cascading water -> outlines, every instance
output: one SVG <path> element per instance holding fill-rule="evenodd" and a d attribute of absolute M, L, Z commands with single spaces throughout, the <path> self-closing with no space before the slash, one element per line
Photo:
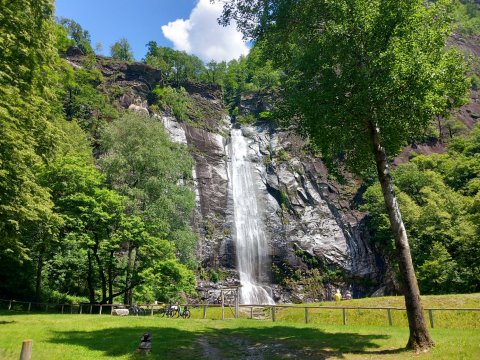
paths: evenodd
<path fill-rule="evenodd" d="M 237 259 L 237 268 L 239 273 L 241 285 L 240 292 L 240 302 L 244 304 L 275 304 L 267 289 L 271 289 L 267 286 L 262 284 L 262 279 L 268 279 L 268 246 L 266 237 L 263 229 L 262 214 L 260 210 L 259 201 L 255 184 L 255 168 L 249 157 L 249 148 L 247 140 L 243 135 L 241 129 L 231 129 L 231 147 L 230 151 L 231 161 L 230 173 L 234 212 L 234 229 Z"/>

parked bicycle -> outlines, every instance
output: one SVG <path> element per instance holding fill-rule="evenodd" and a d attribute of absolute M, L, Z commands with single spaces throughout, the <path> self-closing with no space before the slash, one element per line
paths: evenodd
<path fill-rule="evenodd" d="M 137 315 L 135 316 L 141 315 L 145 315 L 145 309 L 142 308 L 136 305 L 133 305 L 128 308 L 130 316 L 131 315 Z"/>
<path fill-rule="evenodd" d="M 180 316 L 181 316 L 185 319 L 190 318 L 191 314 L 189 309 L 187 305 L 186 304 L 183 310 L 184 311 L 180 311 Z"/>
<path fill-rule="evenodd" d="M 164 307 L 166 308 L 159 310 L 161 311 L 161 315 L 162 317 L 166 315 L 168 317 L 172 317 L 176 316 L 179 317 L 180 315 L 180 307 L 177 305 L 173 305 L 169 304 L 171 305 Z"/>

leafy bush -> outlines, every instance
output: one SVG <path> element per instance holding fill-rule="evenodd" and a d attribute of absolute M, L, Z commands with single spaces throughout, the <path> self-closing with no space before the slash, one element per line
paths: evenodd
<path fill-rule="evenodd" d="M 182 87 L 178 88 L 166 87 L 156 87 L 152 92 L 149 98 L 150 102 L 159 106 L 162 110 L 170 112 L 174 115 L 177 120 L 182 121 L 187 121 L 187 114 L 190 101 L 187 94 L 186 90 Z"/>

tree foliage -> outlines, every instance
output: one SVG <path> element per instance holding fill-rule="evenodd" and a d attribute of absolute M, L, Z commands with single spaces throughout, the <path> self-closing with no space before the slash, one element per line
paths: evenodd
<path fill-rule="evenodd" d="M 68 37 L 71 41 L 71 45 L 78 47 L 85 54 L 93 53 L 91 42 L 90 35 L 88 31 L 83 29 L 81 25 L 73 20 L 68 18 L 58 18 L 58 23 L 64 27 L 66 31 Z"/>
<path fill-rule="evenodd" d="M 182 82 L 189 81 L 198 81 L 204 79 L 205 67 L 201 60 L 197 56 L 188 54 L 186 52 L 174 50 L 166 47 L 159 47 L 155 41 L 150 41 L 147 45 L 148 50 L 144 60 L 144 62 L 161 70 L 164 76 L 165 80 L 175 85 L 181 84 Z"/>
<path fill-rule="evenodd" d="M 480 264 L 480 230 L 475 206 L 480 190 L 480 150 L 478 146 L 480 126 L 477 125 L 467 138 L 455 138 L 447 149 L 447 154 L 420 155 L 413 158 L 411 163 L 402 165 L 393 171 L 399 201 L 409 236 L 414 261 L 417 265 L 420 287 L 424 293 L 433 293 L 479 292 Z M 395 262 L 392 236 L 389 230 L 388 220 L 379 185 L 375 184 L 368 188 L 364 196 L 365 202 L 362 208 L 370 213 L 369 227 L 372 231 L 373 239 L 389 256 L 391 261 Z"/>
<path fill-rule="evenodd" d="M 91 54 L 85 57 L 81 66 L 74 69 L 59 57 L 72 44 L 86 48 L 89 43 L 88 33 L 72 20 L 63 20 L 63 27 L 53 21 L 53 7 L 51 1 L 1 1 L 0 28 L 0 193 L 0 295 L 9 297 L 53 301 L 70 301 L 110 302 L 124 294 L 129 301 L 153 299 L 173 300 L 183 294 L 193 294 L 195 281 L 193 272 L 177 258 L 191 266 L 195 237 L 187 230 L 188 211 L 193 205 L 186 187 L 174 186 L 192 166 L 185 152 L 167 142 L 162 149 L 176 160 L 158 157 L 157 175 L 171 167 L 177 173 L 163 182 L 151 176 L 143 184 L 146 196 L 156 200 L 154 205 L 144 198 L 141 204 L 150 212 L 143 219 L 136 215 L 137 209 L 127 197 L 138 190 L 132 182 L 132 190 L 117 191 L 94 163 L 91 140 L 99 137 L 98 129 L 105 120 L 113 121 L 118 115 L 102 90 L 102 75 L 94 68 L 95 60 Z M 180 252 L 173 244 L 173 240 L 183 245 Z M 185 169 L 175 161 L 185 162 Z M 163 131 L 160 138 L 167 139 Z M 175 158 L 177 150 L 181 155 Z"/>
<path fill-rule="evenodd" d="M 451 30 L 451 7 L 453 2 L 449 0 L 426 2 L 419 0 L 377 0 L 373 1 L 349 0 L 330 1 L 326 0 L 230 0 L 225 3 L 222 21 L 225 25 L 233 18 L 244 34 L 262 44 L 275 66 L 285 70 L 287 75 L 282 87 L 283 115 L 287 122 L 296 124 L 299 131 L 309 138 L 321 152 L 323 158 L 329 166 L 340 160 L 353 172 L 360 174 L 375 164 L 383 195 L 399 261 L 400 274 L 403 283 L 410 330 L 408 346 L 413 349 L 428 349 L 433 343 L 428 333 L 421 303 L 406 232 L 394 193 L 392 180 L 389 174 L 387 157 L 397 154 L 402 146 L 424 132 L 434 116 L 461 103 L 467 91 L 466 66 L 461 53 L 452 48 L 446 49 L 445 44 Z"/>
<path fill-rule="evenodd" d="M 189 218 L 195 204 L 194 195 L 186 181 L 191 178 L 193 162 L 185 147 L 174 143 L 169 139 L 161 123 L 156 119 L 146 117 L 132 113 L 127 113 L 120 119 L 106 126 L 102 133 L 101 142 L 103 153 L 99 161 L 102 170 L 107 174 L 108 180 L 112 187 L 128 198 L 127 212 L 139 216 L 145 224 L 147 230 L 150 234 L 173 241 L 177 246 L 178 256 L 191 266 L 195 262 L 193 253 L 195 238 L 189 234 Z"/>
<path fill-rule="evenodd" d="M 111 45 L 110 50 L 111 58 L 129 62 L 134 61 L 134 57 L 131 46 L 127 39 L 123 38 Z"/>
<path fill-rule="evenodd" d="M 0 256 L 28 257 L 27 250 L 20 240 L 23 235 L 33 223 L 44 221 L 52 216 L 52 203 L 47 189 L 40 184 L 38 175 L 54 147 L 56 136 L 52 121 L 58 114 L 55 107 L 55 97 L 51 75 L 57 61 L 54 41 L 55 25 L 51 19 L 53 9 L 50 1 L 0 1 L 1 10 L 0 18 L 0 152 L 0 231 L 2 235 L 0 241 Z"/>

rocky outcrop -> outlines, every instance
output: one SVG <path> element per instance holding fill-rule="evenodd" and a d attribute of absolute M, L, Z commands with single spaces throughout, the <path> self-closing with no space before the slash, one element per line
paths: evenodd
<path fill-rule="evenodd" d="M 306 148 L 304 141 L 287 129 L 278 129 L 267 123 L 259 123 L 251 126 L 244 126 L 242 130 L 249 142 L 251 161 L 255 164 L 258 193 L 262 204 L 262 215 L 270 250 L 271 263 L 286 274 L 299 270 L 304 272 L 317 266 L 321 271 L 340 271 L 344 276 L 341 285 L 346 286 L 355 282 L 354 295 L 374 292 L 383 282 L 383 263 L 380 256 L 369 247 L 362 223 L 364 215 L 350 208 L 357 186 L 353 186 L 350 192 L 329 179 L 327 170 L 321 161 L 310 154 Z M 199 237 L 197 252 L 202 271 L 220 274 L 217 279 L 204 279 L 199 284 L 206 297 L 217 297 L 219 285 L 237 285 L 235 246 L 233 239 L 233 207 L 228 168 L 228 149 L 232 124 L 223 107 L 222 95 L 220 87 L 191 83 L 183 84 L 190 100 L 188 119 L 181 123 L 168 113 L 154 112 L 148 105 L 147 98 L 152 88 L 161 83 L 161 72 L 142 64 L 130 64 L 97 57 L 97 67 L 102 73 L 107 93 L 115 94 L 117 106 L 155 116 L 163 123 L 172 140 L 187 145 L 195 161 L 195 166 L 192 170 L 195 187 L 197 207 L 192 219 L 192 224 Z M 271 95 L 265 93 L 259 101 L 252 94 L 244 96 L 240 106 L 241 114 L 259 114 L 270 109 Z M 291 301 L 293 293 L 301 298 L 302 288 L 288 289 L 278 284 L 273 289 L 277 301 Z M 82 66 L 81 59 L 74 57 L 68 60 L 77 66 Z M 370 286 L 359 286 L 359 280 L 368 280 Z"/>
<path fill-rule="evenodd" d="M 254 126 L 243 127 L 243 133 L 249 140 L 251 162 L 256 163 L 258 196 L 263 204 L 263 219 L 266 229 L 272 262 L 277 267 L 288 268 L 292 271 L 309 269 L 312 265 L 305 262 L 305 257 L 316 258 L 323 269 L 335 269 L 345 273 L 345 279 L 367 280 L 372 284 L 382 285 L 384 268 L 383 259 L 370 248 L 362 223 L 364 214 L 350 208 L 354 193 L 345 195 L 339 187 L 328 180 L 328 172 L 321 161 L 305 153 L 303 141 L 289 131 L 280 131 L 268 124 L 258 124 Z M 232 194 L 229 188 L 228 155 L 229 136 L 219 134 L 228 134 L 229 123 L 226 118 L 217 124 L 219 129 L 215 132 L 197 128 L 185 123 L 178 123 L 172 118 L 164 119 L 164 123 L 172 138 L 189 146 L 196 161 L 195 174 L 197 197 L 197 211 L 194 222 L 201 239 L 197 250 L 203 269 L 212 269 L 226 273 L 226 279 L 222 284 L 236 284 L 238 280 L 234 273 L 236 260 L 232 235 L 233 219 Z M 290 301 L 290 294 L 278 285 L 275 289 L 276 301 Z M 370 293 L 376 290 L 375 286 L 365 287 L 357 286 L 352 289 L 355 295 Z M 215 285 L 205 280 L 201 285 L 202 289 L 210 288 L 211 294 L 216 294 Z"/>
<path fill-rule="evenodd" d="M 346 279 L 368 279 L 373 283 L 382 283 L 384 267 L 380 256 L 370 248 L 362 223 L 365 214 L 350 209 L 354 193 L 348 194 L 345 188 L 340 189 L 335 183 L 328 179 L 328 172 L 320 159 L 311 156 L 305 148 L 305 142 L 290 131 L 276 129 L 270 124 L 259 124 L 244 128 L 244 134 L 251 139 L 252 156 L 257 164 L 259 179 L 259 188 L 263 190 L 265 202 L 264 220 L 269 238 L 273 263 L 279 267 L 307 270 L 316 267 L 307 261 L 314 258 L 317 266 L 323 270 L 336 269 L 344 273 Z M 367 292 L 372 289 L 356 287 L 355 292 Z M 355 191 L 357 186 L 353 184 Z"/>

